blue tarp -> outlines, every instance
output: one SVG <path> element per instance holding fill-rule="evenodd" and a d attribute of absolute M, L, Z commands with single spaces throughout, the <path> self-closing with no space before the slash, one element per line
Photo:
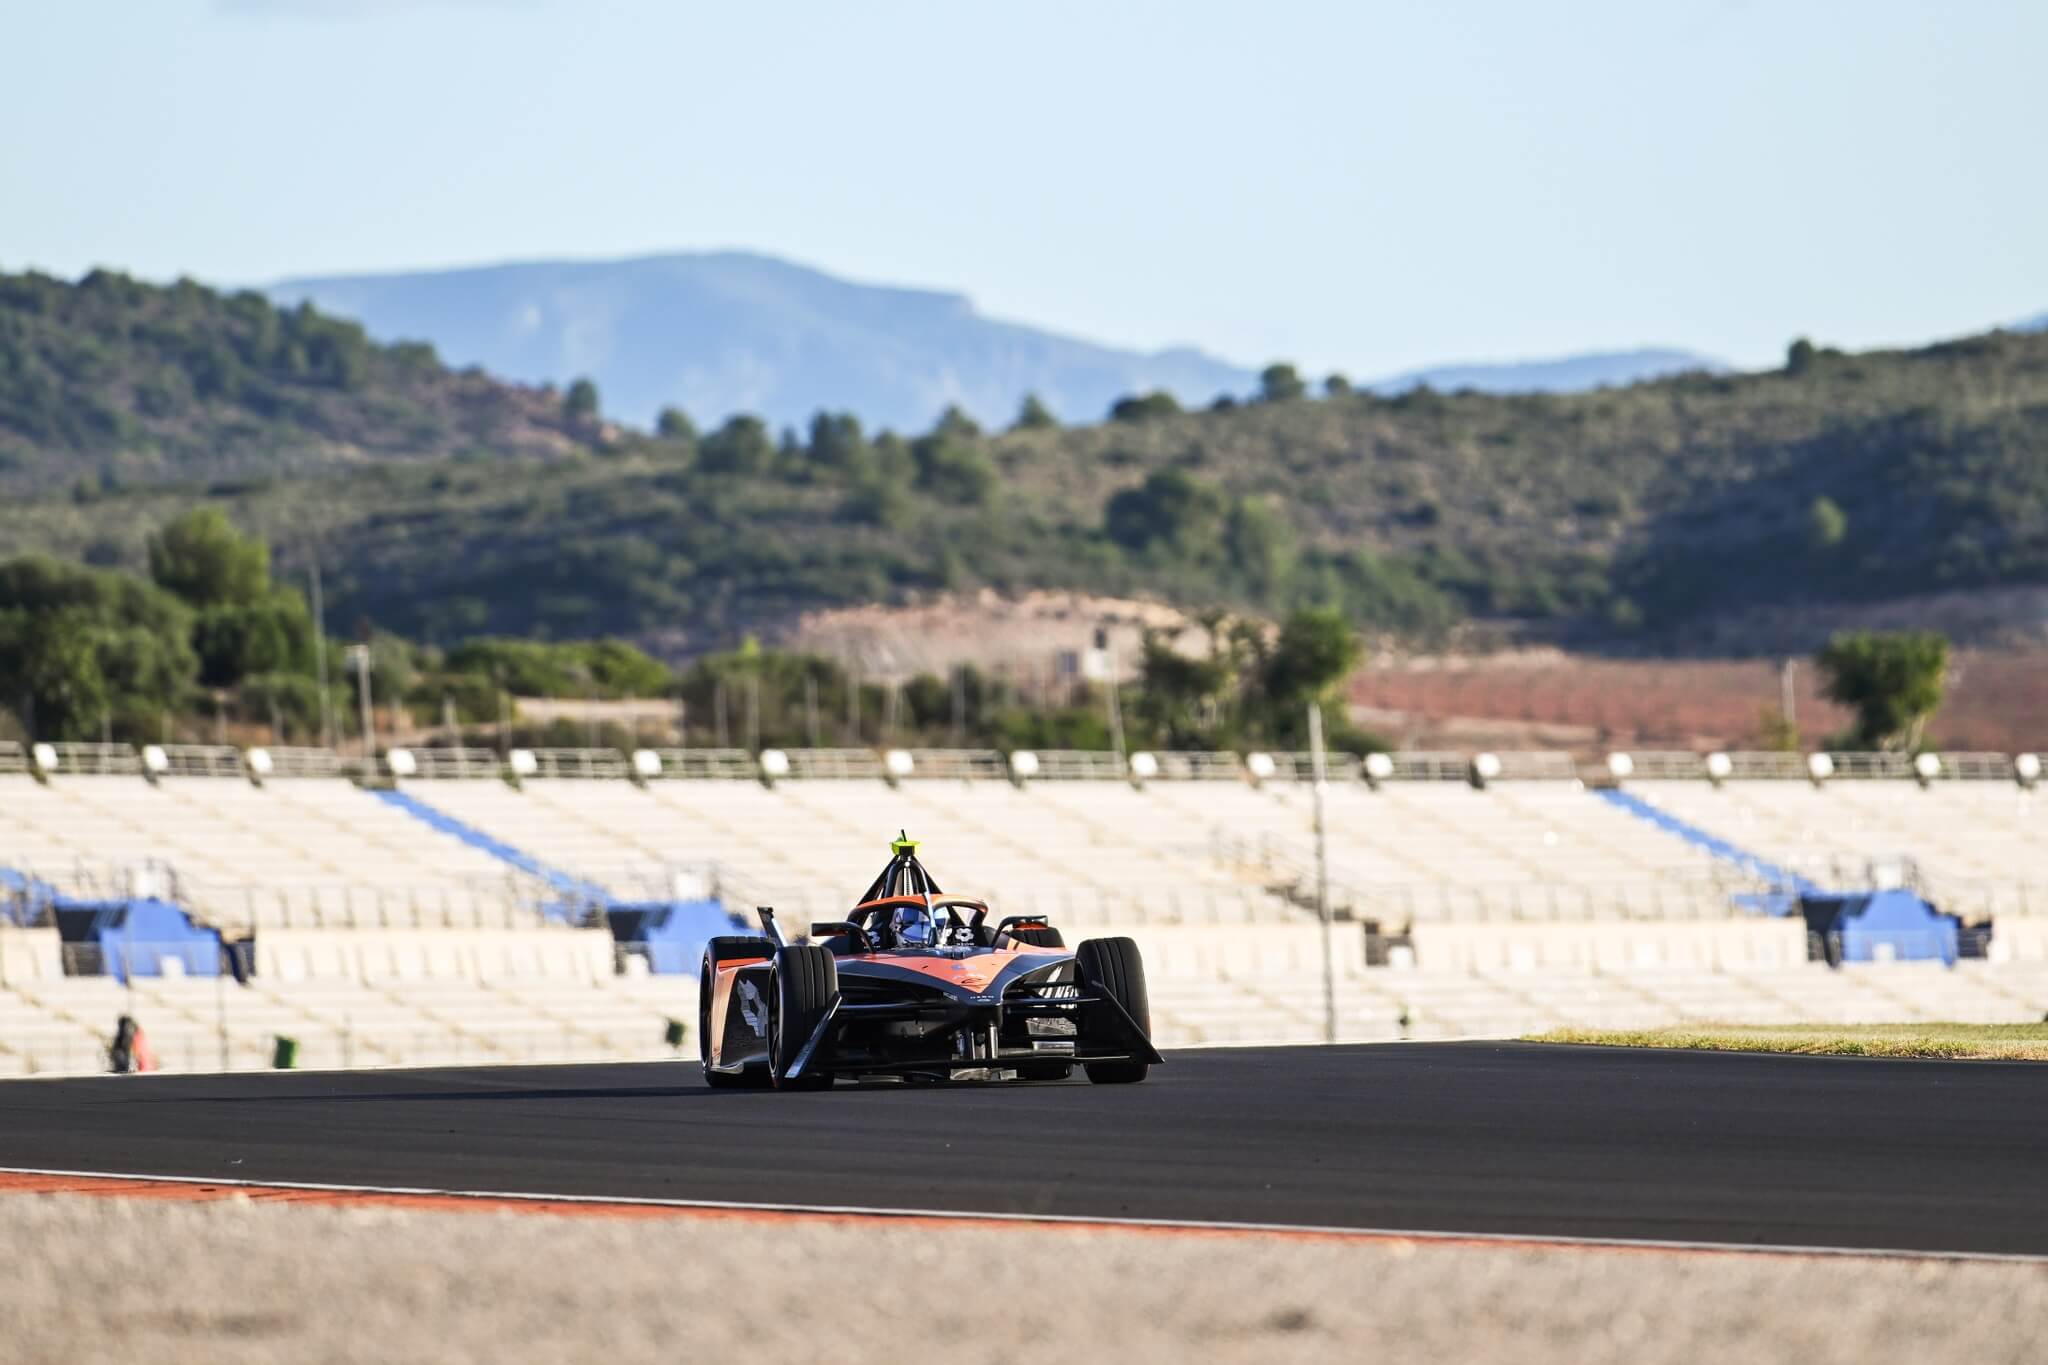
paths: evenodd
<path fill-rule="evenodd" d="M 616 942 L 647 957 L 653 973 L 696 975 L 709 937 L 746 931 L 746 922 L 714 900 L 639 903 L 610 902 L 606 911 Z"/>
<path fill-rule="evenodd" d="M 1811 897 L 1804 904 L 1809 927 L 1826 935 L 1830 962 L 1863 962 L 1887 960 L 1941 961 L 1953 965 L 1959 954 L 1959 918 L 1940 912 L 1912 892 L 1904 889 L 1888 889 L 1870 893 Z"/>
<path fill-rule="evenodd" d="M 1804 896 L 1825 894 L 1819 885 L 1671 814 L 1630 793 L 1617 789 L 1600 789 L 1594 793 L 1603 800 L 1696 846 L 1781 890 Z M 1789 897 L 1740 899 L 1751 908 L 1762 913 L 1789 914 L 1797 903 Z"/>
<path fill-rule="evenodd" d="M 67 943 L 94 945 L 100 950 L 101 973 L 125 982 L 131 973 L 140 978 L 165 976 L 164 963 L 175 960 L 186 976 L 209 977 L 223 974 L 222 939 L 218 930 L 197 926 L 176 904 L 152 898 L 101 901 L 57 900 L 55 910 L 61 935 Z"/>

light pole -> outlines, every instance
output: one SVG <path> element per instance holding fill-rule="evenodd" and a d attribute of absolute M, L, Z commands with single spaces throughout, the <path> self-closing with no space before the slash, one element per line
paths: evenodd
<path fill-rule="evenodd" d="M 363 755 L 366 765 L 374 763 L 375 743 L 371 686 L 371 650 L 366 644 L 356 644 L 348 647 L 346 654 L 348 661 L 356 667 L 358 678 L 358 694 Z"/>
<path fill-rule="evenodd" d="M 1326 762 L 1320 704 L 1312 702 L 1307 710 L 1312 759 L 1313 822 L 1316 871 L 1316 907 L 1321 929 L 1324 1005 L 1324 1030 L 1326 1043 L 1334 1043 L 1337 1039 L 1331 914 L 1328 895 L 1324 803 L 1326 780 Z"/>
<path fill-rule="evenodd" d="M 310 566 L 316 672 L 319 695 L 322 746 L 332 751 L 335 741 L 331 698 L 329 687 L 323 613 L 324 607 L 318 555 L 316 551 Z"/>

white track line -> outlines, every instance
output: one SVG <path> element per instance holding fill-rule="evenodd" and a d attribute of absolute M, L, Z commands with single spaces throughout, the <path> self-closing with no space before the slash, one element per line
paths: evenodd
<path fill-rule="evenodd" d="M 1052 1226 L 1093 1226 L 1147 1230 L 1320 1236 L 1372 1240 L 1494 1244 L 1505 1248 L 1557 1247 L 1788 1256 L 2048 1264 L 2048 1254 L 2009 1253 L 1553 1235 L 1277 1223 L 835 1205 L 447 1189 L 93 1171 L 0 1167 L 0 1175 L 112 1180 L 363 1195 L 626 1206 L 719 1212 L 1007 1223 Z"/>

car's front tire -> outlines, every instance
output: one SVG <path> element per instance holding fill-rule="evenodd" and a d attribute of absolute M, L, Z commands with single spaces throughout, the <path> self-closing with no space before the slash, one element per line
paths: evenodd
<path fill-rule="evenodd" d="M 771 1013 L 769 1044 L 771 1074 L 777 1089 L 819 1089 L 832 1085 L 831 1074 L 808 1068 L 802 1076 L 788 1079 L 785 1073 L 826 1016 L 837 993 L 837 964 L 829 949 L 814 945 L 793 945 L 776 950 L 774 978 L 774 1006 Z"/>
<path fill-rule="evenodd" d="M 1076 973 L 1084 992 L 1115 1000 L 1148 1038 L 1151 1030 L 1148 993 L 1142 960 L 1135 942 L 1126 937 L 1083 940 L 1076 952 Z M 1103 1062 L 1083 1064 L 1089 1080 L 1097 1084 L 1128 1084 L 1143 1081 L 1149 1073 L 1149 1062 L 1142 1060 L 1123 1062 Z M 1112 1016 L 1104 1021 L 1114 1030 L 1120 1023 L 1106 1007 L 1102 1014 Z"/>

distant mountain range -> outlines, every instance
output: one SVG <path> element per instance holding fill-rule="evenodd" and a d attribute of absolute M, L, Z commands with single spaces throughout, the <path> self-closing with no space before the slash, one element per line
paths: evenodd
<path fill-rule="evenodd" d="M 1120 396 L 1164 388 L 1189 406 L 1256 390 L 1256 372 L 1187 347 L 1147 353 L 1118 349 L 983 316 L 960 294 L 852 283 L 810 268 L 751 253 L 710 251 L 601 262 L 540 262 L 434 271 L 287 279 L 267 288 L 281 304 L 308 299 L 324 311 L 358 319 L 380 340 L 429 340 L 446 361 L 533 385 L 593 377 L 608 416 L 647 426 L 663 406 L 678 405 L 704 426 L 739 411 L 758 413 L 774 424 L 799 424 L 820 409 L 853 411 L 871 426 L 922 431 L 950 403 L 990 425 L 1007 424 L 1027 393 L 1035 393 L 1066 421 L 1097 421 Z M 1450 365 L 1367 384 L 1395 393 L 1421 384 L 1495 392 L 1580 390 L 1721 365 L 1676 350 L 1642 350 L 1526 363 Z"/>
<path fill-rule="evenodd" d="M 1164 388 L 1191 405 L 1253 388 L 1254 374 L 1192 349 L 1129 352 L 985 317 L 961 294 L 850 283 L 809 268 L 754 254 L 715 251 L 605 262 L 542 262 L 430 272 L 284 280 L 268 288 L 280 303 L 310 298 L 321 310 L 359 319 L 377 338 L 430 340 L 449 364 L 476 365 L 516 382 L 560 384 L 583 374 L 596 380 L 606 414 L 645 426 L 666 405 L 680 406 L 702 425 L 739 411 L 757 413 L 775 424 L 801 423 L 818 409 L 853 411 L 870 425 L 922 431 L 951 403 L 992 425 L 1010 422 L 1025 394 L 1035 392 L 1065 420 L 1097 421 L 1119 395 Z"/>
<path fill-rule="evenodd" d="M 1446 392 L 1469 390 L 1491 393 L 1542 392 L 1579 392 L 1605 386 L 1619 386 L 1691 371 L 1721 372 L 1729 368 L 1722 362 L 1685 350 L 1650 348 L 1616 352 L 1591 353 L 1554 359 L 1521 362 L 1454 364 L 1416 370 L 1368 385 L 1377 392 L 1396 393 L 1423 386 Z"/>

